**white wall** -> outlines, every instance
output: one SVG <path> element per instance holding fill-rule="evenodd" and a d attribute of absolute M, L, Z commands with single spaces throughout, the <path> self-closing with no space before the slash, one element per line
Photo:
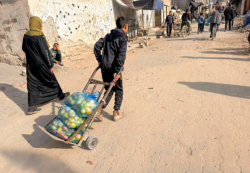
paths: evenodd
<path fill-rule="evenodd" d="M 118 0 L 8 0 L 0 6 L 0 54 L 20 54 L 23 36 L 28 28 L 29 16 L 38 16 L 43 20 L 44 28 L 43 30 L 51 46 L 55 42 L 59 42 L 65 49 L 67 46 L 78 45 L 89 45 L 93 44 L 101 37 L 109 33 L 111 29 L 115 28 L 115 19 L 120 16 L 123 16 L 130 19 L 137 19 L 142 27 L 142 10 L 134 11 L 126 6 Z M 146 28 L 153 25 L 153 11 L 144 11 L 144 27 Z M 151 24 L 149 23 L 152 15 Z"/>
<path fill-rule="evenodd" d="M 40 17 L 44 22 L 51 16 L 54 20 L 54 24 L 57 31 L 62 40 L 66 41 L 70 40 L 74 42 L 81 40 L 87 44 L 92 44 L 100 37 L 101 37 L 111 29 L 111 24 L 112 8 L 109 0 L 74 0 L 42 0 L 44 1 L 36 0 L 29 0 L 30 11 L 32 15 Z"/>

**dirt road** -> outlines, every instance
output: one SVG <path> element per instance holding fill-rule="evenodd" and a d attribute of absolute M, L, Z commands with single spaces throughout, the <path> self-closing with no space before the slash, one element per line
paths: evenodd
<path fill-rule="evenodd" d="M 90 135 L 98 136 L 100 142 L 97 148 L 91 151 L 84 148 L 80 148 L 55 141 L 41 131 L 37 126 L 44 126 L 55 116 L 62 103 L 58 102 L 48 104 L 42 107 L 42 112 L 31 116 L 27 115 L 27 94 L 25 78 L 19 75 L 22 68 L 16 68 L 0 63 L 1 72 L 0 93 L 0 172 L 30 173 L 41 172 L 72 172 L 76 173 L 91 172 L 99 173 L 108 172 L 112 173 L 123 172 L 141 173 L 148 172 L 155 172 L 159 173 L 172 172 L 178 173 L 183 172 L 191 173 L 206 172 L 241 172 L 245 173 L 250 172 L 250 127 L 250 105 L 249 55 L 247 51 L 248 45 L 245 39 L 246 35 L 233 32 L 219 32 L 215 41 L 209 39 L 208 27 L 205 32 L 199 36 L 195 33 L 186 38 L 165 38 L 154 40 L 144 49 L 135 49 L 134 53 L 129 52 L 123 76 L 124 84 L 124 101 L 122 106 L 125 117 L 121 121 L 113 122 L 112 115 L 113 101 L 104 112 L 104 121 L 93 123 L 94 130 L 90 131 Z M 56 75 L 64 91 L 81 91 L 95 67 L 94 56 L 91 54 L 89 67 L 59 71 Z M 86 67 L 79 60 L 78 66 Z M 70 66 L 70 62 L 65 62 L 66 66 Z M 91 161 L 93 165 L 85 162 Z M 195 31 L 197 25 L 193 25 Z"/>

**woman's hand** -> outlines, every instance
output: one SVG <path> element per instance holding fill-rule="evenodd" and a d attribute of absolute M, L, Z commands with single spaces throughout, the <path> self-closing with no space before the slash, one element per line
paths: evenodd
<path fill-rule="evenodd" d="M 51 68 L 51 72 L 54 73 L 54 70 L 55 69 Z"/>

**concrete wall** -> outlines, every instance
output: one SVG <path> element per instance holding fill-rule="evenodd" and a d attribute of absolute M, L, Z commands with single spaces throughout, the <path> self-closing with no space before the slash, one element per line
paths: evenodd
<path fill-rule="evenodd" d="M 51 0 L 0 0 L 0 25 L 4 27 L 0 27 L 0 61 L 9 63 L 5 59 L 11 59 L 13 55 L 17 56 L 16 63 L 11 64 L 20 65 L 24 58 L 21 48 L 22 42 L 22 38 L 28 27 L 29 16 L 39 16 L 43 21 L 44 28 L 43 30 L 51 46 L 55 42 L 59 42 L 61 48 L 65 50 L 70 46 L 92 45 L 101 37 L 110 32 L 111 29 L 115 28 L 115 19 L 120 16 L 124 16 L 128 18 L 130 22 L 138 20 L 138 21 L 142 27 L 142 14 L 141 10 L 137 11 L 130 9 L 118 0 Z M 152 11 L 144 11 L 144 27 L 153 26 L 153 20 L 151 20 L 151 24 L 149 25 L 150 20 L 153 13 Z"/>
<path fill-rule="evenodd" d="M 0 60 L 7 63 L 11 64 L 15 64 L 15 59 L 20 60 L 20 59 L 24 59 L 24 57 L 21 50 L 22 43 L 22 39 L 25 32 L 28 27 L 28 20 L 30 16 L 28 3 L 27 0 L 1 0 L 0 7 Z M 17 65 L 21 65 L 20 61 Z"/>

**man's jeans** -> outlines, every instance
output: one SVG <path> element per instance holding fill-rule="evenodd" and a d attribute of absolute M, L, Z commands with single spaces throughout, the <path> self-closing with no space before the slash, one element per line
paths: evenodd
<path fill-rule="evenodd" d="M 182 29 L 184 25 L 187 25 L 188 27 L 188 32 L 190 32 L 191 28 L 191 24 L 188 22 L 182 22 L 182 23 L 181 27 L 180 32 L 182 32 Z"/>
<path fill-rule="evenodd" d="M 169 36 L 170 38 L 172 29 L 172 24 L 167 24 L 167 36 Z"/>
<path fill-rule="evenodd" d="M 216 37 L 217 29 L 218 25 L 214 23 L 211 23 L 210 26 L 211 35 L 212 37 L 213 26 L 215 25 L 216 26 L 215 35 Z"/>

